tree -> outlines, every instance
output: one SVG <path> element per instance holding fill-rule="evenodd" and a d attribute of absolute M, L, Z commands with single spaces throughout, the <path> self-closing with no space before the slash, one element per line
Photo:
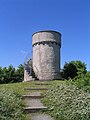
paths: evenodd
<path fill-rule="evenodd" d="M 2 83 L 3 71 L 2 67 L 0 67 L 0 83 Z"/>
<path fill-rule="evenodd" d="M 74 61 L 73 61 L 66 63 L 68 62 L 66 62 L 62 71 L 62 77 L 66 79 L 71 78 L 73 78 L 77 76 L 82 74 L 86 74 L 87 70 L 86 69 L 86 64 L 85 63 L 78 60 Z"/>
<path fill-rule="evenodd" d="M 2 70 L 3 74 L 2 75 L 2 83 L 8 83 L 8 76 L 9 72 L 8 74 L 8 68 L 6 67 L 5 66 Z"/>
<path fill-rule="evenodd" d="M 1 70 L 3 71 L 2 78 L 2 83 L 10 83 L 11 82 L 12 83 L 14 79 L 15 69 L 12 65 L 9 65 L 8 69 L 7 67 L 5 67 Z"/>
<path fill-rule="evenodd" d="M 15 77 L 14 78 L 15 73 L 15 69 L 11 64 L 8 68 L 8 82 L 10 83 L 11 82 L 12 83 L 14 81 Z"/>
<path fill-rule="evenodd" d="M 22 82 L 24 78 L 24 67 L 21 63 L 18 67 L 18 69 L 16 69 L 11 65 L 8 66 L 10 67 L 3 67 L 5 68 L 0 67 L 0 84 L 7 83 L 11 83 Z"/>
<path fill-rule="evenodd" d="M 18 69 L 16 71 L 15 75 L 16 79 L 15 82 L 22 82 L 24 79 L 24 67 L 21 63 L 18 67 Z"/>

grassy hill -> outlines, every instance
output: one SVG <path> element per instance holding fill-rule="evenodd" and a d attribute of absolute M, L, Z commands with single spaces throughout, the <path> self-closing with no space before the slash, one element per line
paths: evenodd
<path fill-rule="evenodd" d="M 90 120 L 90 94 L 87 90 L 87 92 L 82 89 L 81 89 L 74 85 L 69 81 L 70 82 L 53 82 L 52 85 L 48 91 L 44 94 L 45 96 L 43 100 L 42 100 L 45 105 L 48 106 L 48 112 L 53 118 L 54 116 L 54 120 Z"/>
<path fill-rule="evenodd" d="M 4 84 L 0 84 L 0 120 L 30 120 L 30 119 L 27 114 L 25 114 L 24 110 L 25 104 L 22 100 L 22 95 L 27 93 L 28 92 L 23 89 L 25 88 L 29 88 L 34 87 L 32 88 L 36 87 L 35 84 L 40 82 L 22 82 L 20 83 Z"/>
<path fill-rule="evenodd" d="M 75 83 L 75 84 L 70 81 L 52 81 L 48 82 L 45 82 L 51 84 L 47 87 L 49 88 L 48 91 L 45 92 L 45 90 L 43 93 L 45 96 L 42 100 L 44 104 L 48 106 L 48 114 L 49 114 L 56 120 L 90 120 L 90 92 L 88 91 L 84 91 L 83 87 L 79 87 L 78 84 Z M 23 109 L 25 105 L 22 100 L 21 97 L 23 94 L 26 94 L 26 91 L 24 91 L 24 88 L 29 87 L 35 87 L 35 84 L 40 82 L 23 82 L 25 83 L 20 83 L 6 84 L 0 85 L 0 120 L 29 120 L 28 116 L 24 113 L 24 109 Z"/>

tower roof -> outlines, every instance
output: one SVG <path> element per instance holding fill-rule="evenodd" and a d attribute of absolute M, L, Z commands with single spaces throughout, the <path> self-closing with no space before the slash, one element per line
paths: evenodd
<path fill-rule="evenodd" d="M 35 34 L 42 32 L 55 32 L 59 34 L 60 34 L 61 37 L 61 33 L 57 31 L 51 30 L 42 30 L 40 31 L 35 32 L 31 35 L 33 36 Z"/>

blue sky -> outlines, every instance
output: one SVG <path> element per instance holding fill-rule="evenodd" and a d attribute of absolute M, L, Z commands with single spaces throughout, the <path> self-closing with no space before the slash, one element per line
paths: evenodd
<path fill-rule="evenodd" d="M 32 34 L 37 31 L 41 30 L 45 30 L 49 29 L 61 32 L 62 36 L 61 58 L 61 66 L 63 67 L 64 63 L 73 60 L 80 60 L 86 63 L 87 65 L 87 69 L 90 70 L 90 0 L 0 0 L 0 66 L 5 67 L 3 66 L 8 66 L 11 64 L 15 67 L 22 63 L 23 64 L 26 55 L 29 54 L 29 56 L 32 56 Z"/>

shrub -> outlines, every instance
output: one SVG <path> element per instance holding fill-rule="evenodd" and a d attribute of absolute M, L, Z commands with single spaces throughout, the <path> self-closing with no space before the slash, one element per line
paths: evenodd
<path fill-rule="evenodd" d="M 44 104 L 48 106 L 49 113 L 50 113 L 52 117 L 54 117 L 55 120 L 90 120 L 90 94 L 85 92 L 81 89 L 77 88 L 75 85 L 67 84 L 63 83 L 65 84 L 53 85 L 45 94 L 45 98 L 43 100 Z"/>
<path fill-rule="evenodd" d="M 81 74 L 86 74 L 87 70 L 86 69 L 86 64 L 78 60 L 77 61 L 73 61 L 66 63 L 68 62 L 66 62 L 62 71 L 62 77 L 66 79 L 71 78 L 73 78 Z"/>
<path fill-rule="evenodd" d="M 12 91 L 3 89 L 0 89 L 0 120 L 25 120 L 25 117 L 23 112 L 23 108 L 24 106 L 22 102 L 21 98 Z"/>
<path fill-rule="evenodd" d="M 90 92 L 90 72 L 87 72 L 86 75 L 82 75 L 84 74 L 78 76 L 71 80 L 72 82 L 73 85 L 74 83 L 77 87 L 89 92 Z"/>

